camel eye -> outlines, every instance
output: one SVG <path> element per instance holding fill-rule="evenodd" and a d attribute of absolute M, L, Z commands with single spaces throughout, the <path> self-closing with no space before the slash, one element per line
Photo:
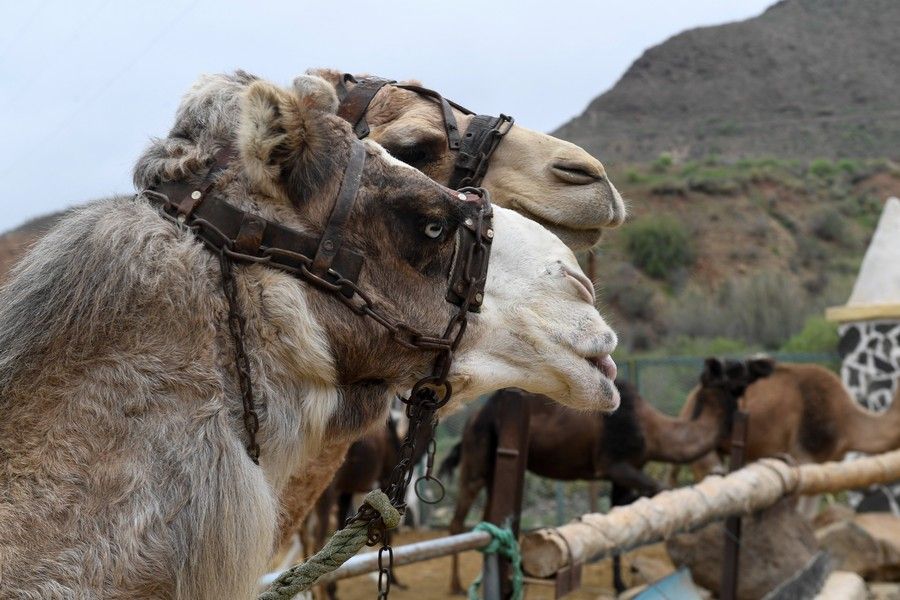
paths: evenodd
<path fill-rule="evenodd" d="M 425 227 L 424 231 L 426 236 L 432 239 L 436 239 L 440 237 L 444 230 L 443 224 L 439 222 L 429 222 Z"/>

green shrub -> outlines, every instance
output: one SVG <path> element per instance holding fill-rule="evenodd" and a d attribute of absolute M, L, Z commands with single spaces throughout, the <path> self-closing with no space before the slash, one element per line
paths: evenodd
<path fill-rule="evenodd" d="M 663 173 L 667 172 L 674 162 L 671 154 L 665 152 L 660 154 L 658 158 L 653 162 L 651 167 L 653 171 L 659 173 Z"/>
<path fill-rule="evenodd" d="M 678 269 L 686 268 L 693 264 L 694 254 L 690 237 L 681 222 L 670 217 L 647 217 L 639 220 L 623 229 L 625 248 L 633 264 L 653 278 L 662 279 L 674 274 Z"/>
<path fill-rule="evenodd" d="M 791 335 L 800 330 L 809 312 L 816 309 L 810 306 L 805 292 L 795 280 L 782 273 L 762 272 L 752 276 L 735 279 L 728 279 L 715 290 L 707 290 L 696 287 L 689 288 L 673 302 L 666 318 L 667 330 L 674 336 L 682 335 L 694 338 L 712 338 L 723 337 L 741 341 L 748 345 L 772 349 L 779 348 Z"/>
<path fill-rule="evenodd" d="M 631 184 L 638 184 L 645 183 L 650 180 L 650 177 L 646 174 L 635 168 L 631 168 L 626 171 L 625 176 L 626 181 Z"/>
<path fill-rule="evenodd" d="M 656 294 L 652 286 L 637 279 L 626 281 L 611 281 L 605 287 L 604 298 L 606 302 L 617 307 L 622 314 L 629 320 L 652 320 L 655 316 L 658 309 L 656 305 Z"/>
<path fill-rule="evenodd" d="M 848 243 L 850 236 L 850 231 L 847 225 L 846 218 L 837 210 L 833 208 L 825 208 L 816 214 L 811 221 L 811 230 L 814 235 L 820 239 L 841 244 Z"/>
<path fill-rule="evenodd" d="M 823 179 L 830 179 L 838 173 L 838 169 L 829 159 L 813 159 L 809 165 L 809 173 L 816 177 Z"/>
<path fill-rule="evenodd" d="M 780 350 L 784 352 L 832 352 L 836 350 L 839 338 L 836 325 L 827 321 L 822 316 L 811 316 L 806 319 L 803 329 L 786 341 Z"/>

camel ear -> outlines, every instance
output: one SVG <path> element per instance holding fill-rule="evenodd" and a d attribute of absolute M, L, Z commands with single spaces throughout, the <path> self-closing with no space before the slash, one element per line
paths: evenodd
<path fill-rule="evenodd" d="M 336 114 L 339 104 L 337 94 L 333 85 L 327 81 L 322 77 L 310 74 L 305 74 L 294 79 L 293 84 L 294 91 L 305 107 L 309 110 L 316 110 L 332 114 Z"/>
<path fill-rule="evenodd" d="M 749 380 L 752 382 L 758 379 L 768 377 L 775 370 L 775 362 L 772 358 L 758 358 L 747 360 L 747 367 L 749 374 Z"/>
<path fill-rule="evenodd" d="M 707 386 L 713 383 L 721 380 L 724 376 L 724 368 L 722 363 L 718 358 L 712 357 L 708 357 L 704 362 L 704 368 L 699 379 L 702 385 Z"/>
<path fill-rule="evenodd" d="M 327 153 L 328 146 L 326 137 L 317 123 L 322 121 L 322 113 L 333 113 L 336 109 L 337 101 L 334 89 L 323 79 L 313 76 L 301 76 L 296 79 L 292 90 L 284 89 L 265 81 L 255 81 L 245 91 L 241 100 L 241 112 L 238 131 L 238 145 L 245 171 L 253 183 L 274 196 L 286 173 L 294 168 L 300 160 L 314 161 L 318 155 Z"/>

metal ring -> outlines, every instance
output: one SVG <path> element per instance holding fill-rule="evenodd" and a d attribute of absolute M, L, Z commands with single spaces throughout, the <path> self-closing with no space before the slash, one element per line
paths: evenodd
<path fill-rule="evenodd" d="M 446 491 L 444 486 L 440 480 L 432 475 L 426 474 L 417 479 L 414 485 L 414 490 L 416 495 L 419 500 L 427 504 L 432 505 L 440 503 L 446 495 Z M 434 500 L 427 499 L 425 493 L 427 489 L 420 491 L 420 485 L 424 483 L 434 482 L 430 484 L 432 488 L 438 490 L 439 494 Z"/>

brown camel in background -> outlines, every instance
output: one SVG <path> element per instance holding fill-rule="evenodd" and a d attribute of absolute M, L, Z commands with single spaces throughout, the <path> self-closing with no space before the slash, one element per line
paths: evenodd
<path fill-rule="evenodd" d="M 621 398 L 620 408 L 613 414 L 589 414 L 555 405 L 547 398 L 532 394 L 522 395 L 530 410 L 527 470 L 540 476 L 563 481 L 609 479 L 616 487 L 616 501 L 623 504 L 628 495 L 626 490 L 642 495 L 653 495 L 662 489 L 662 485 L 641 470 L 648 461 L 687 463 L 711 451 L 728 427 L 732 410 L 744 388 L 734 388 L 734 380 L 726 380 L 722 363 L 709 361 L 701 379 L 702 385 L 695 395 L 700 408 L 696 419 L 669 417 L 655 408 L 641 396 L 630 383 L 616 382 Z M 496 405 L 492 398 L 468 419 L 460 441 L 441 464 L 440 473 L 448 476 L 459 465 L 460 471 L 456 509 L 448 529 L 450 534 L 463 533 L 466 515 L 483 486 L 489 489 L 498 427 Z M 451 589 L 454 593 L 462 593 L 457 559 L 454 555 Z"/>
<path fill-rule="evenodd" d="M 786 453 L 802 463 L 818 463 L 839 460 L 848 452 L 854 451 L 872 454 L 882 453 L 900 447 L 900 392 L 888 409 L 880 413 L 865 409 L 852 398 L 837 375 L 824 367 L 814 364 L 776 364 L 771 358 L 747 360 L 748 370 L 765 376 L 749 386 L 740 401 L 741 408 L 749 413 L 748 434 L 744 457 L 749 461 Z M 710 452 L 692 465 L 696 478 L 704 475 L 721 462 L 715 452 Z M 691 395 L 680 412 L 683 417 L 695 411 L 695 397 Z M 730 436 L 721 439 L 716 449 L 721 455 L 730 452 Z"/>

